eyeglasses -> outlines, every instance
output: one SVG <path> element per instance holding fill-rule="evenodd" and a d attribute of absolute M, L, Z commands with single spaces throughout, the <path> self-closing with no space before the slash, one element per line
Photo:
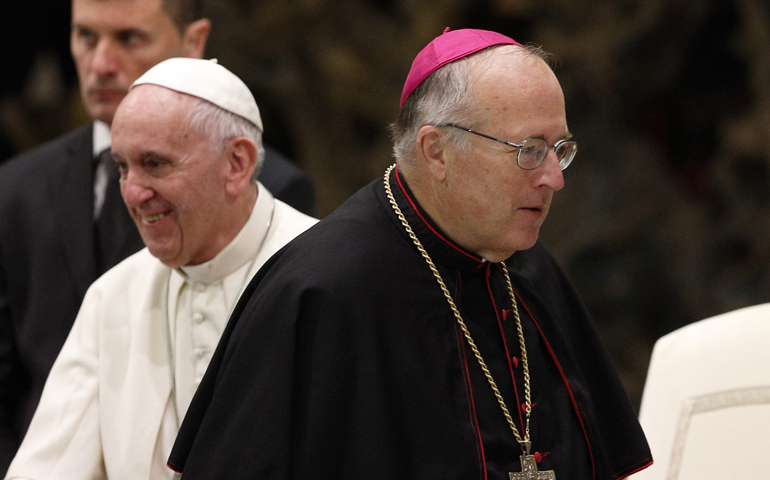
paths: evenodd
<path fill-rule="evenodd" d="M 552 148 L 556 154 L 561 170 L 566 169 L 572 162 L 577 152 L 577 142 L 569 140 L 560 140 L 551 147 L 544 139 L 538 138 L 528 138 L 519 144 L 503 140 L 451 123 L 438 124 L 438 127 L 452 127 L 513 147 L 517 148 L 517 163 L 520 168 L 527 170 L 531 170 L 536 168 L 541 165 L 547 154 L 549 148 Z"/>

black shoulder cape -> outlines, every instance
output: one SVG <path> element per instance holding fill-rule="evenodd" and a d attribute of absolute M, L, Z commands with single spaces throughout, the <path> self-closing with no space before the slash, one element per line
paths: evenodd
<path fill-rule="evenodd" d="M 236 308 L 182 425 L 168 464 L 188 480 L 217 478 L 304 479 L 508 479 L 508 472 L 518 472 L 521 451 L 431 271 L 401 226 L 385 195 L 381 179 L 360 190 L 339 209 L 278 252 L 254 277 Z M 571 285 L 544 247 L 539 244 L 506 260 L 519 305 L 532 375 L 532 440 L 543 470 L 555 470 L 557 479 L 618 480 L 652 464 L 649 448 L 629 402 Z M 500 265 L 489 263 L 453 244 L 421 209 L 397 171 L 390 178 L 398 205 L 438 267 L 503 395 L 519 430 L 524 419 L 518 406 L 524 402 L 520 352 L 509 297 Z"/>

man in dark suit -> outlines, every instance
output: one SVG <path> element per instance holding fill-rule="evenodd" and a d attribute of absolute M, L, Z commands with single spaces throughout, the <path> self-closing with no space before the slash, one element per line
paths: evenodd
<path fill-rule="evenodd" d="M 171 57 L 202 57 L 211 24 L 200 16 L 196 0 L 73 0 L 71 50 L 77 67 L 83 101 L 95 121 L 0 166 L 0 474 L 4 474 L 26 430 L 37 405 L 46 377 L 71 327 L 88 286 L 102 273 L 142 247 L 143 243 L 121 199 L 114 164 L 109 157 L 111 140 L 109 127 L 116 109 L 132 82 L 156 63 Z M 297 168 L 267 148 L 267 154 L 260 180 L 276 197 L 305 212 L 314 213 L 315 201 L 311 183 Z"/>

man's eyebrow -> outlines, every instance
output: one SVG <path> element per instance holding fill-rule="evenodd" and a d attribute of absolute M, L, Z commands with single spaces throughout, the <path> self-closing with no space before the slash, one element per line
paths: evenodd
<path fill-rule="evenodd" d="M 126 28 L 121 28 L 114 31 L 114 34 L 118 36 L 130 34 L 135 34 L 146 37 L 151 34 L 146 30 L 138 27 L 124 27 Z"/>
<path fill-rule="evenodd" d="M 570 140 L 574 137 L 572 133 L 568 131 L 561 138 L 561 140 Z M 545 140 L 545 135 L 532 135 L 534 136 L 529 136 L 524 140 L 529 139 L 540 139 Z"/>
<path fill-rule="evenodd" d="M 171 161 L 171 157 L 157 152 L 153 150 L 142 151 L 139 155 L 139 160 L 144 161 L 148 159 L 154 159 L 166 161 Z M 112 151 L 112 156 L 116 161 L 119 160 L 124 161 L 126 160 L 123 155 L 119 152 Z"/>
<path fill-rule="evenodd" d="M 155 159 L 167 161 L 171 161 L 171 158 L 164 154 L 162 154 L 153 150 L 148 150 L 140 153 L 139 158 L 143 161 L 149 159 Z"/>
<path fill-rule="evenodd" d="M 140 27 L 132 26 L 128 26 L 126 27 L 110 30 L 109 34 L 117 36 L 132 34 L 141 35 L 139 36 L 148 37 L 150 34 L 150 32 Z M 95 29 L 89 25 L 81 23 L 73 22 L 71 25 L 71 31 L 95 31 Z"/>

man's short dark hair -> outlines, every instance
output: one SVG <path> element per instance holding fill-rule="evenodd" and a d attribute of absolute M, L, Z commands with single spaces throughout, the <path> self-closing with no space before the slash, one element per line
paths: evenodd
<path fill-rule="evenodd" d="M 171 17 L 180 32 L 184 32 L 185 28 L 198 19 L 202 18 L 202 6 L 203 0 L 163 0 L 163 5 L 164 9 Z"/>

